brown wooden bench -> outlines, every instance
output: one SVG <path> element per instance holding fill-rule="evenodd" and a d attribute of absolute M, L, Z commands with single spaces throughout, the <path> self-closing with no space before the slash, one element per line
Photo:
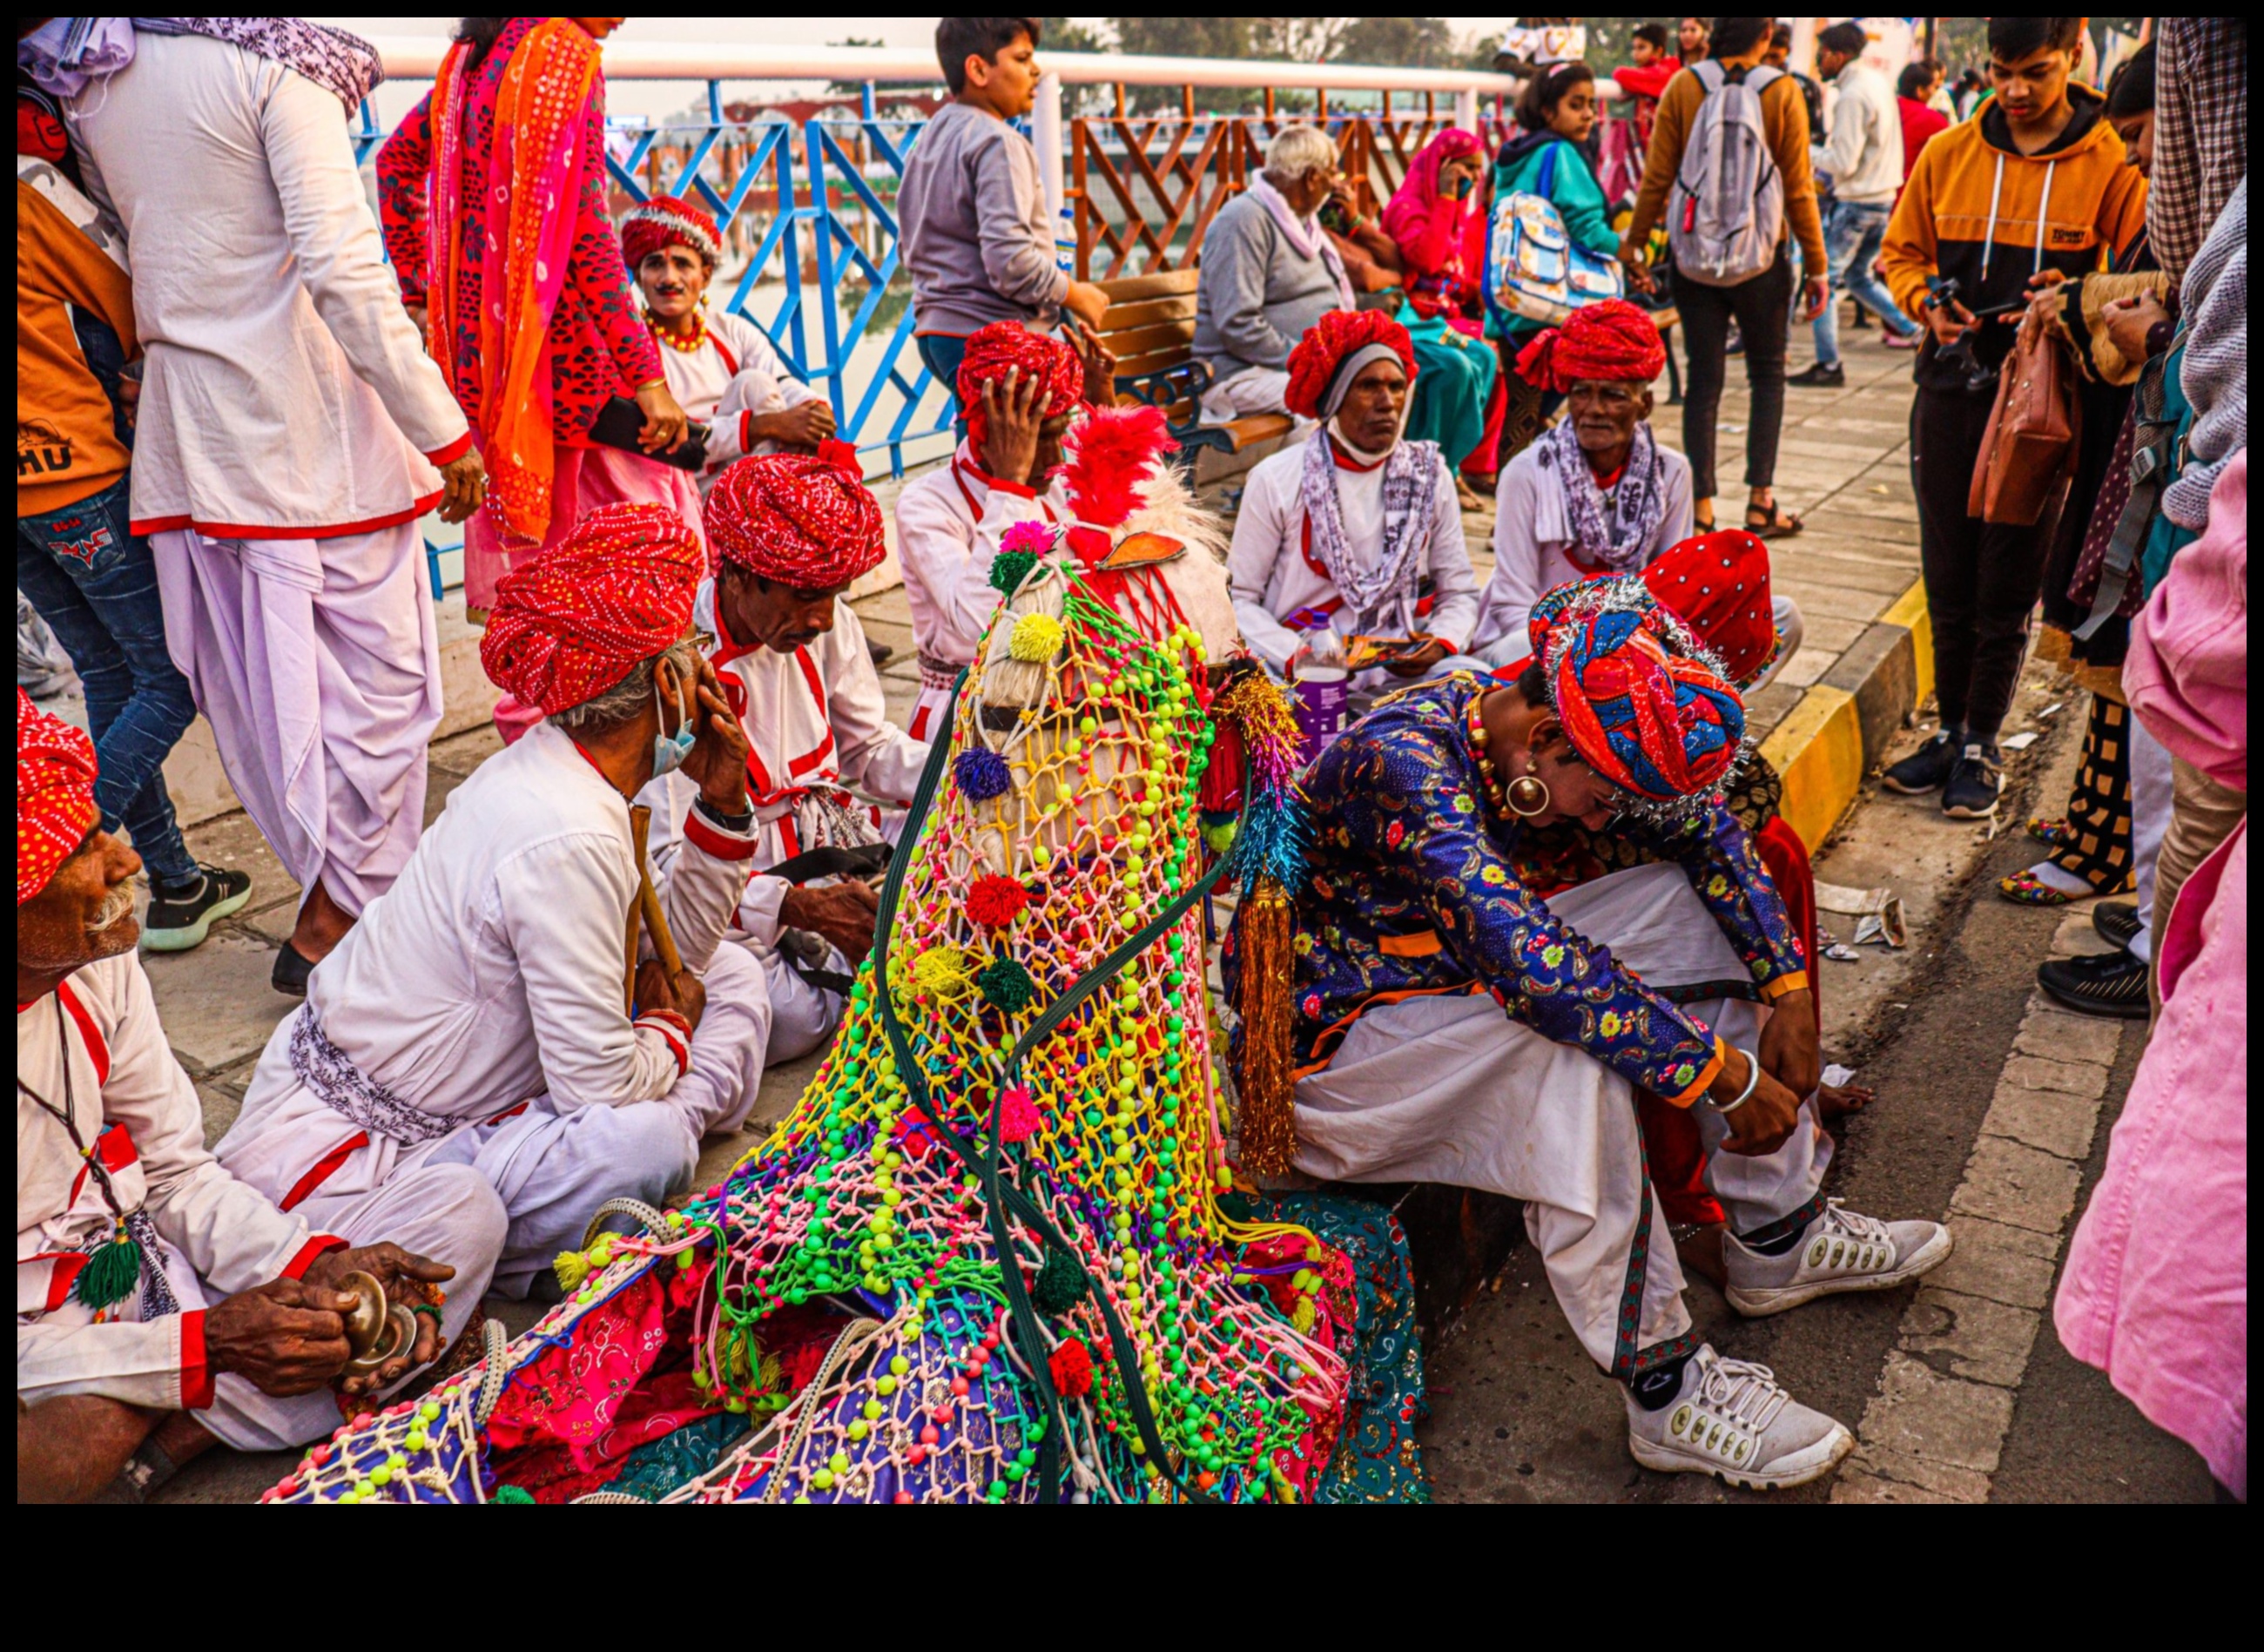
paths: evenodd
<path fill-rule="evenodd" d="M 1162 408 L 1187 463 L 1192 464 L 1196 451 L 1206 448 L 1230 456 L 1255 443 L 1288 434 L 1294 424 L 1287 414 L 1257 414 L 1215 426 L 1201 423 L 1201 399 L 1211 382 L 1210 369 L 1190 354 L 1195 325 L 1197 271 L 1190 268 L 1099 282 L 1110 302 L 1099 331 L 1103 341 L 1118 360 L 1114 384 L 1119 402 L 1134 401 Z"/>

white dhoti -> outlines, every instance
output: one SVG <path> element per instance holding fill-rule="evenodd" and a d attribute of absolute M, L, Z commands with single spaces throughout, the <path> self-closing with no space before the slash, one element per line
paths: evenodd
<path fill-rule="evenodd" d="M 1621 1377 L 1687 1350 L 1691 1323 L 1681 1300 L 1683 1277 L 1644 1161 L 1632 1086 L 1579 1047 L 1557 1044 L 1508 1016 L 1489 995 L 1415 996 L 1368 1010 L 1348 1032 L 1328 1066 L 1296 1085 L 1297 1168 L 1329 1180 L 1445 1182 L 1525 1200 L 1527 1228 L 1573 1331 L 1599 1365 Z M 1549 910 L 1656 989 L 1745 980 L 1746 971 L 1677 865 L 1652 865 L 1614 874 L 1549 898 Z M 1720 1115 L 1702 1105 L 1695 1115 L 1709 1156 L 1706 1177 L 1737 1233 L 1754 1238 L 1814 1203 L 1833 1146 L 1808 1100 L 1792 1138 L 1774 1153 L 1755 1157 L 1716 1152 L 1727 1132 Z M 1716 999 L 1684 1007 L 1731 1044 L 1750 1050 L 1767 1008 L 1742 999 Z"/>
<path fill-rule="evenodd" d="M 418 529 L 414 523 L 323 539 L 214 540 L 186 528 L 151 535 L 171 653 L 212 728 L 229 782 L 288 873 L 304 887 L 320 880 L 343 909 L 357 915 L 405 866 L 420 833 L 426 791 L 426 748 L 443 712 L 437 630 Z"/>

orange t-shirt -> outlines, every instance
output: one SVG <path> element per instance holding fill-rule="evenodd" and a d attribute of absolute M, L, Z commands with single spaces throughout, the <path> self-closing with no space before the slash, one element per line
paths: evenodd
<path fill-rule="evenodd" d="M 139 355 L 128 276 L 36 188 L 19 178 L 18 188 L 18 517 L 62 509 L 97 492 L 127 473 L 130 454 L 117 439 L 111 401 L 86 362 L 73 326 L 72 309 L 82 309 L 113 328 L 128 359 Z"/>

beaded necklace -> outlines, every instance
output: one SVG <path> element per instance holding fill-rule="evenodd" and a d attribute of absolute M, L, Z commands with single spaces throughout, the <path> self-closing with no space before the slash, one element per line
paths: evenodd
<path fill-rule="evenodd" d="M 659 318 L 648 310 L 645 319 L 657 338 L 671 348 L 687 354 L 697 353 L 707 342 L 708 331 L 703 312 L 694 311 L 693 329 L 688 338 L 673 329 L 664 326 Z"/>
<path fill-rule="evenodd" d="M 1470 749 L 1486 798 L 1500 814 L 1510 813 L 1506 794 L 1487 751 L 1481 709 L 1484 692 L 1481 690 L 1470 698 L 1467 718 Z"/>

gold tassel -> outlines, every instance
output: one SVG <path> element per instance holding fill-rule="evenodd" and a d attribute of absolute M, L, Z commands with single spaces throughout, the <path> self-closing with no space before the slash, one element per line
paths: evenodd
<path fill-rule="evenodd" d="M 1244 903 L 1238 919 L 1241 958 L 1237 1008 L 1242 1022 L 1243 1037 L 1239 1074 L 1241 1168 L 1250 1175 L 1281 1175 L 1289 1171 L 1295 1147 L 1292 1064 L 1293 904 L 1279 880 L 1264 877 Z"/>

